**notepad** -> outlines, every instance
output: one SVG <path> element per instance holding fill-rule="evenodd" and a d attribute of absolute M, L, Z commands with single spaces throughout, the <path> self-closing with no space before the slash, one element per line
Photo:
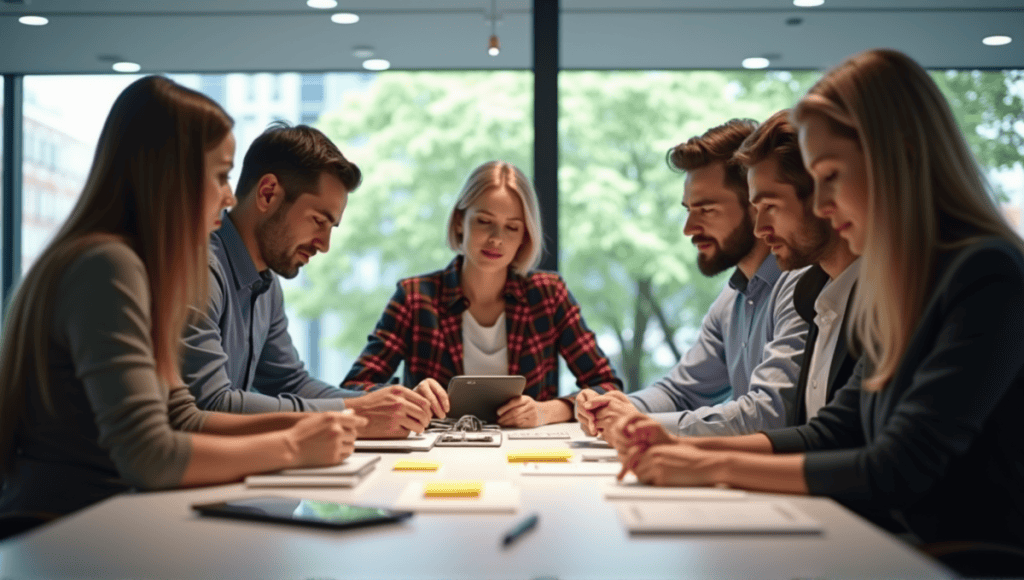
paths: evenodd
<path fill-rule="evenodd" d="M 571 459 L 573 455 L 572 451 L 565 449 L 527 449 L 507 452 L 507 462 L 567 462 Z"/>
<path fill-rule="evenodd" d="M 432 462 L 408 460 L 402 460 L 394 463 L 393 468 L 394 471 L 405 471 L 428 472 L 435 472 L 440 468 L 441 464 L 436 462 Z"/>
<path fill-rule="evenodd" d="M 474 498 L 479 497 L 484 488 L 484 482 L 475 480 L 448 480 L 444 481 L 432 481 L 423 483 L 424 497 L 429 498 Z"/>
<path fill-rule="evenodd" d="M 393 504 L 393 509 L 421 512 L 450 513 L 476 512 L 509 513 L 517 511 L 520 503 L 520 496 L 518 488 L 508 481 L 483 481 L 479 496 L 425 497 L 426 484 L 438 482 L 434 481 L 413 481 L 408 484 Z"/>
<path fill-rule="evenodd" d="M 702 502 L 660 503 L 638 502 L 620 505 L 617 509 L 619 519 L 630 532 L 649 533 L 731 533 L 738 534 L 805 533 L 819 533 L 823 530 L 821 524 L 808 516 L 787 501 L 706 501 Z"/>
<path fill-rule="evenodd" d="M 324 467 L 288 469 L 268 474 L 251 475 L 245 478 L 245 486 L 250 487 L 334 487 L 348 488 L 356 486 L 375 466 L 380 459 L 380 455 L 352 455 L 337 465 Z"/>
<path fill-rule="evenodd" d="M 434 445 L 439 435 L 438 433 L 424 433 L 420 435 L 410 434 L 407 438 L 399 439 L 357 439 L 354 445 L 356 450 L 365 451 L 429 451 Z"/>

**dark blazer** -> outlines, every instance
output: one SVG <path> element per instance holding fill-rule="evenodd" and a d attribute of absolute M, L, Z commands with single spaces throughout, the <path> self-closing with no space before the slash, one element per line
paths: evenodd
<path fill-rule="evenodd" d="M 1007 241 L 988 239 L 940 256 L 934 277 L 936 283 L 894 377 L 879 392 L 861 390 L 861 380 L 871 372 L 865 358 L 858 362 L 851 378 L 809 424 L 766 433 L 776 452 L 806 452 L 804 470 L 810 494 L 831 496 L 871 519 L 872 514 L 889 514 L 924 542 L 970 540 L 1002 542 L 1024 547 L 1024 405 L 1024 255 Z"/>
<path fill-rule="evenodd" d="M 816 299 L 829 279 L 829 275 L 815 263 L 799 280 L 794 290 L 794 306 L 798 314 L 808 322 L 809 328 L 803 358 L 803 362 L 797 384 L 795 425 L 801 425 L 807 422 L 806 392 L 812 358 L 819 330 L 814 321 L 816 314 L 814 306 Z M 848 301 L 834 353 L 830 363 L 826 395 L 826 402 L 831 401 L 836 391 L 849 380 L 856 362 L 847 345 L 846 325 L 852 302 Z M 851 295 L 856 286 L 851 291 Z"/>

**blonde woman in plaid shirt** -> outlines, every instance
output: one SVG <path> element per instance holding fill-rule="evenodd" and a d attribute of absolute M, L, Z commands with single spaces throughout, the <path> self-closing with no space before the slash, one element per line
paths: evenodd
<path fill-rule="evenodd" d="M 526 176 L 510 162 L 490 161 L 472 170 L 448 220 L 448 245 L 459 254 L 444 270 L 401 280 L 363 351 L 344 380 L 343 387 L 372 390 L 386 383 L 404 359 L 403 383 L 430 401 L 434 416 L 444 417 L 449 408 L 445 387 L 451 377 L 464 374 L 524 375 L 528 381 L 523 395 L 506 403 L 498 411 L 501 426 L 528 427 L 571 420 L 574 395 L 558 398 L 558 354 L 562 356 L 577 379 L 577 385 L 601 391 L 621 390 L 622 384 L 582 317 L 579 306 L 557 273 L 536 271 L 542 249 L 540 219 L 536 193 Z"/>

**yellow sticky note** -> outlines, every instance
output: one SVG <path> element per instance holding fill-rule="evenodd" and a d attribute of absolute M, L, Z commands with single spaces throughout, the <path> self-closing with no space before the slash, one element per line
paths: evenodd
<path fill-rule="evenodd" d="M 464 480 L 461 481 L 457 480 L 445 481 L 440 481 L 424 482 L 424 496 L 435 498 L 456 498 L 479 497 L 483 489 L 484 484 L 482 481 Z"/>
<path fill-rule="evenodd" d="M 524 450 L 510 451 L 507 455 L 508 462 L 568 462 L 572 455 L 572 451 L 564 449 L 526 449 Z"/>
<path fill-rule="evenodd" d="M 393 471 L 437 471 L 442 464 L 434 462 L 406 460 L 402 460 L 396 462 L 393 466 Z"/>

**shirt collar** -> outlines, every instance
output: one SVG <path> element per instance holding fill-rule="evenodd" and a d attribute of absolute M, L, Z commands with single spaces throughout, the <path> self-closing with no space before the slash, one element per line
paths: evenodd
<path fill-rule="evenodd" d="M 226 254 L 233 274 L 236 290 L 247 287 L 257 294 L 261 293 L 268 289 L 273 277 L 268 270 L 262 274 L 258 271 L 246 246 L 232 220 L 230 213 L 224 213 L 221 227 L 212 234 L 219 238 Z"/>
<path fill-rule="evenodd" d="M 763 285 L 767 287 L 773 287 L 776 282 L 781 275 L 781 271 L 773 254 L 769 254 L 755 272 L 753 278 L 748 280 L 741 270 L 737 267 L 734 272 L 729 281 L 729 285 L 740 293 L 746 294 L 751 283 L 753 283 L 755 287 Z"/>
<path fill-rule="evenodd" d="M 852 288 L 858 277 L 861 258 L 857 257 L 837 278 L 827 283 L 819 294 L 815 302 L 815 311 L 820 314 L 828 312 L 835 313 L 845 312 Z"/>
<path fill-rule="evenodd" d="M 454 258 L 442 272 L 441 277 L 441 301 L 453 314 L 461 314 L 469 305 L 468 300 L 462 292 L 461 283 L 461 270 L 464 260 L 464 256 L 460 254 Z M 509 268 L 506 282 L 503 292 L 506 302 L 512 304 L 517 302 L 527 304 L 525 279 Z"/>

